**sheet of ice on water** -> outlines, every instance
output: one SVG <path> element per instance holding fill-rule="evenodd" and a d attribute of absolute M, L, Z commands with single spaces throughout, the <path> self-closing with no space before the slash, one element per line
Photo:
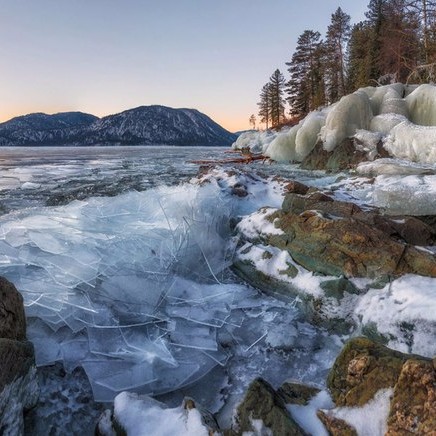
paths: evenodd
<path fill-rule="evenodd" d="M 62 360 L 67 371 L 82 365 L 91 382 L 96 400 L 109 401 L 120 391 L 130 389 L 143 393 L 160 393 L 170 391 L 197 380 L 217 365 L 224 365 L 229 357 L 216 340 L 219 330 L 239 317 L 234 314 L 249 304 L 254 292 L 243 285 L 219 284 L 222 271 L 230 264 L 233 248 L 228 243 L 228 224 L 235 199 L 222 193 L 216 184 L 187 185 L 175 188 L 162 187 L 139 193 L 133 192 L 110 198 L 91 198 L 85 201 L 75 201 L 66 206 L 33 209 L 2 216 L 0 222 L 0 245 L 2 249 L 0 273 L 14 282 L 23 295 L 29 320 L 28 337 L 35 342 L 37 365 L 45 365 Z"/>

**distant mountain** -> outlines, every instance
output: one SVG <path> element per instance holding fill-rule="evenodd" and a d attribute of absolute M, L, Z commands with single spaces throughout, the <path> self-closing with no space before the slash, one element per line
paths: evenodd
<path fill-rule="evenodd" d="M 236 140 L 236 136 L 223 128 L 203 113 L 193 109 L 175 109 L 163 106 L 143 106 L 99 119 L 92 115 L 79 112 L 71 112 L 49 115 L 38 113 L 17 117 L 0 124 L 0 146 L 6 146 L 83 145 L 176 145 L 228 146 Z"/>

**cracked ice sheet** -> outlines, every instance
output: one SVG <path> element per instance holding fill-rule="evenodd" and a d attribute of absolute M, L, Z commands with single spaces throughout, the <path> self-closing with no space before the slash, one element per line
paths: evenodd
<path fill-rule="evenodd" d="M 0 266 L 0 272 L 16 282 L 18 289 L 23 293 L 28 314 L 32 316 L 28 332 L 29 339 L 35 341 L 37 364 L 44 365 L 63 360 L 68 370 L 82 365 L 88 374 L 96 399 L 102 401 L 112 400 L 119 390 L 130 388 L 143 393 L 160 393 L 170 391 L 201 378 L 215 366 L 224 364 L 229 357 L 218 344 L 217 334 L 229 322 L 234 326 L 242 324 L 244 307 L 254 307 L 258 304 L 252 290 L 242 285 L 217 283 L 222 272 L 229 264 L 233 248 L 232 242 L 228 247 L 228 220 L 240 200 L 216 184 L 211 183 L 203 186 L 192 184 L 173 188 L 163 187 L 140 193 L 134 192 L 111 198 L 92 198 L 56 208 L 32 209 L 3 216 L 0 220 L 4 261 Z M 106 378 L 107 371 L 117 373 L 116 377 Z M 262 184 L 261 190 L 269 189 Z"/>

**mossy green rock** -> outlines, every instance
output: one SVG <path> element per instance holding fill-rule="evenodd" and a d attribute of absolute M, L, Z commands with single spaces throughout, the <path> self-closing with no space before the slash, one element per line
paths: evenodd
<path fill-rule="evenodd" d="M 277 391 L 278 394 L 283 400 L 286 404 L 290 404 L 307 405 L 312 398 L 317 395 L 320 391 L 318 388 L 311 386 L 300 384 L 299 383 L 285 382 Z"/>
<path fill-rule="evenodd" d="M 260 378 L 253 381 L 250 385 L 244 399 L 237 409 L 237 429 L 232 430 L 232 434 L 241 435 L 245 432 L 250 432 L 254 430 L 251 425 L 252 420 L 262 420 L 264 425 L 269 428 L 274 436 L 290 435 L 297 436 L 306 434 L 290 416 L 286 409 L 284 401 L 267 382 Z"/>
<path fill-rule="evenodd" d="M 333 219 L 312 210 L 308 210 L 300 214 L 277 212 L 274 217 L 276 226 L 282 230 L 282 234 L 269 235 L 266 243 L 284 250 L 288 250 L 293 259 L 308 270 L 328 275 L 351 277 L 376 277 L 380 275 L 387 275 L 398 276 L 409 273 L 427 276 L 436 277 L 436 258 L 433 254 L 421 251 L 414 247 L 395 240 L 380 230 L 353 218 Z"/>
<path fill-rule="evenodd" d="M 305 169 L 316 170 L 325 170 L 335 172 L 348 169 L 354 167 L 359 163 L 368 159 L 366 153 L 360 151 L 355 148 L 352 138 L 345 138 L 331 153 L 324 150 L 323 145 L 320 140 L 310 154 L 305 158 L 301 164 L 301 167 Z"/>
<path fill-rule="evenodd" d="M 327 380 L 327 385 L 333 400 L 337 406 L 362 406 L 372 399 L 380 389 L 393 388 L 396 384 L 404 363 L 413 356 L 395 351 L 363 337 L 351 339 L 344 347 L 334 363 Z M 416 355 L 417 360 L 427 361 L 429 360 Z"/>
<path fill-rule="evenodd" d="M 357 431 L 351 425 L 346 422 L 327 413 L 321 410 L 317 410 L 317 415 L 320 420 L 328 431 L 329 435 L 340 436 L 358 436 Z"/>

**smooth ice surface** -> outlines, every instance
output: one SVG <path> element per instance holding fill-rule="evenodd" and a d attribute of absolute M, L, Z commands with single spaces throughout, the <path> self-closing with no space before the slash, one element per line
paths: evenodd
<path fill-rule="evenodd" d="M 408 121 L 405 121 L 394 126 L 391 131 L 383 146 L 395 157 L 421 163 L 436 163 L 436 126 L 419 126 Z"/>
<path fill-rule="evenodd" d="M 355 93 L 342 97 L 340 101 L 332 105 L 327 115 L 325 125 L 321 130 L 321 138 L 323 142 L 324 149 L 331 152 L 342 140 L 355 134 L 357 130 L 362 129 L 368 130 L 372 116 L 372 111 L 370 102 L 368 97 L 364 92 L 356 91 Z"/>
<path fill-rule="evenodd" d="M 326 116 L 325 111 L 313 111 L 304 118 L 301 122 L 290 129 L 280 132 L 271 142 L 265 151 L 265 155 L 278 162 L 285 162 L 296 161 L 301 162 L 314 148 L 319 137 L 320 131 L 325 123 Z"/>
<path fill-rule="evenodd" d="M 436 163 L 436 86 L 428 84 L 412 87 L 397 83 L 391 85 L 362 88 L 351 94 L 345 96 L 331 106 L 310 112 L 300 123 L 290 129 L 287 127 L 272 136 L 266 132 L 249 132 L 246 137 L 241 135 L 241 144 L 258 144 L 255 149 L 263 152 L 270 158 L 279 162 L 302 161 L 314 147 L 318 138 L 322 140 L 324 149 L 330 152 L 346 138 L 356 138 L 355 145 L 357 149 L 367 152 L 369 159 L 373 159 L 376 153 L 376 145 L 380 140 L 392 156 L 422 163 Z"/>
<path fill-rule="evenodd" d="M 410 115 L 410 121 L 418 125 L 425 126 L 436 126 L 436 86 L 431 84 L 422 84 L 405 98 Z"/>

